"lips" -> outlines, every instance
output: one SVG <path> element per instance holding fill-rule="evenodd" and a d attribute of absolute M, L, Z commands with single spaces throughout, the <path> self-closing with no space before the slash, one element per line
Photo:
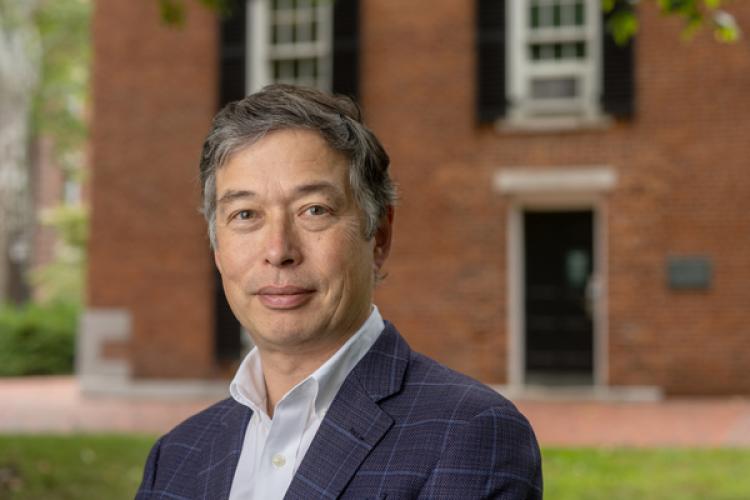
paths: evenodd
<path fill-rule="evenodd" d="M 313 296 L 314 290 L 308 288 L 286 285 L 288 286 L 268 286 L 260 288 L 255 294 L 263 305 L 270 309 L 281 310 L 295 309 L 307 303 Z"/>

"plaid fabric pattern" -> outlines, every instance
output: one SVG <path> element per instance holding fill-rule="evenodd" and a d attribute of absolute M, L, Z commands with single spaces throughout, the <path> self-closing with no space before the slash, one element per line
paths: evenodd
<path fill-rule="evenodd" d="M 491 389 L 428 358 L 412 351 L 393 326 L 386 322 L 386 329 L 372 348 L 347 377 L 321 425 L 286 494 L 285 499 L 473 499 L 477 498 L 542 499 L 541 455 L 533 431 L 528 422 L 510 402 Z M 150 454 L 136 499 L 227 499 L 251 411 L 228 398 L 186 421 L 156 442 Z"/>

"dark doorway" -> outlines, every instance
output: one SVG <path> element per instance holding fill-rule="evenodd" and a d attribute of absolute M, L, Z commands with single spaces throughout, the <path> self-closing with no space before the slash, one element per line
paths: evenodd
<path fill-rule="evenodd" d="M 524 213 L 525 283 L 525 351 L 526 383 L 548 385 L 587 385 L 593 383 L 593 305 L 590 300 L 589 285 L 593 267 L 593 211 L 580 211 L 541 212 L 529 211 Z"/>

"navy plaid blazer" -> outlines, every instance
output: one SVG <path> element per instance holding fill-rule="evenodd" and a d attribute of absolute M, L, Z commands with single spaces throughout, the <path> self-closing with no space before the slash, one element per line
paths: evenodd
<path fill-rule="evenodd" d="M 540 451 L 530 424 L 510 402 L 491 389 L 428 358 L 412 351 L 393 325 L 386 323 L 386 328 L 374 345 L 350 373 L 330 407 L 287 491 L 285 499 L 473 499 L 477 498 L 542 499 L 542 479 Z M 223 500 L 228 498 L 251 410 L 231 399 L 226 399 L 190 418 L 159 439 L 149 454 L 137 499 L 192 499 Z"/>

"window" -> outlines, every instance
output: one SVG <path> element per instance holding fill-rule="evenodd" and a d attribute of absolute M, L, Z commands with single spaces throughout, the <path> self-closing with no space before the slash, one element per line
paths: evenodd
<path fill-rule="evenodd" d="M 540 117 L 574 116 L 593 118 L 599 114 L 600 76 L 601 18 L 599 0 L 509 0 L 509 14 L 509 91 L 510 117 L 517 119 Z"/>
<path fill-rule="evenodd" d="M 628 119 L 633 116 L 635 108 L 634 40 L 618 46 L 606 28 L 608 17 L 635 8 L 630 0 L 614 0 L 614 9 L 603 16 L 600 0 L 476 0 L 477 100 L 477 116 L 480 122 L 495 123 L 499 118 L 509 122 L 556 123 L 579 124 L 605 115 L 619 119 Z"/>
<path fill-rule="evenodd" d="M 290 83 L 311 86 L 330 91 L 332 86 L 333 2 L 314 0 L 249 0 L 249 31 L 248 35 L 250 62 L 247 66 L 249 73 L 246 78 L 248 92 L 256 91 L 265 85 L 274 82 Z"/>

